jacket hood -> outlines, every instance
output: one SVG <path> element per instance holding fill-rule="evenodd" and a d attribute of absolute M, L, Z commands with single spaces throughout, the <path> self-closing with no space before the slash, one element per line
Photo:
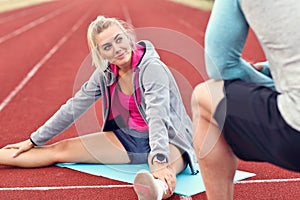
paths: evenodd
<path fill-rule="evenodd" d="M 139 64 L 136 66 L 141 69 L 142 68 L 145 66 L 147 66 L 148 63 L 154 59 L 160 59 L 160 57 L 155 49 L 154 45 L 149 41 L 147 40 L 142 40 L 137 43 L 137 44 L 143 46 L 145 50 L 144 54 L 141 59 Z"/>

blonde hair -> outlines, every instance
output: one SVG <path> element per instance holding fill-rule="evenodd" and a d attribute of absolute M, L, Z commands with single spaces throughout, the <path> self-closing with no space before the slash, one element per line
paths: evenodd
<path fill-rule="evenodd" d="M 95 20 L 91 22 L 88 28 L 87 34 L 87 38 L 89 47 L 91 53 L 92 59 L 93 64 L 99 69 L 103 72 L 107 67 L 107 63 L 108 64 L 107 60 L 103 59 L 98 49 L 98 47 L 96 41 L 96 36 L 109 27 L 114 25 L 118 26 L 125 35 L 129 40 L 130 46 L 133 50 L 135 49 L 135 45 L 136 39 L 134 31 L 132 26 L 129 24 L 121 20 L 119 20 L 115 18 L 107 18 L 103 16 L 98 16 Z"/>

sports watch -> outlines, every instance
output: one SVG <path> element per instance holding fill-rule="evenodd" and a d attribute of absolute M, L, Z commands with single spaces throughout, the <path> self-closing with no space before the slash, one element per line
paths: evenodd
<path fill-rule="evenodd" d="M 154 162 L 163 163 L 167 163 L 168 162 L 166 156 L 162 154 L 159 153 L 155 155 L 152 160 L 152 164 Z"/>

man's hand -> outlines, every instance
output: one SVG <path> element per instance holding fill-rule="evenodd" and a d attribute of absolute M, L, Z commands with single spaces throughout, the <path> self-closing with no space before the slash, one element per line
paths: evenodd
<path fill-rule="evenodd" d="M 261 63 L 255 63 L 250 65 L 254 66 L 252 67 L 254 68 L 258 71 L 262 71 L 264 68 L 263 64 L 262 66 Z"/>

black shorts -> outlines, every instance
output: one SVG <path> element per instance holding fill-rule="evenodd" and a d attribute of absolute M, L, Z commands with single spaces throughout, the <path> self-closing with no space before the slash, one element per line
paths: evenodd
<path fill-rule="evenodd" d="M 244 82 L 240 80 L 224 81 L 224 88 L 225 98 L 221 100 L 215 112 L 214 117 L 218 123 L 223 133 L 225 139 L 232 149 L 236 156 L 243 160 L 252 161 L 268 162 L 287 169 L 300 172 L 300 132 L 290 127 L 281 116 L 277 104 L 277 96 L 280 94 L 272 89 L 254 84 Z"/>
<path fill-rule="evenodd" d="M 115 130 L 113 131 L 126 150 L 128 154 L 130 161 L 130 163 L 135 164 L 148 163 L 148 155 L 150 151 L 149 138 L 149 134 L 147 133 L 141 133 L 131 129 L 127 128 L 120 128 L 122 129 Z"/>

